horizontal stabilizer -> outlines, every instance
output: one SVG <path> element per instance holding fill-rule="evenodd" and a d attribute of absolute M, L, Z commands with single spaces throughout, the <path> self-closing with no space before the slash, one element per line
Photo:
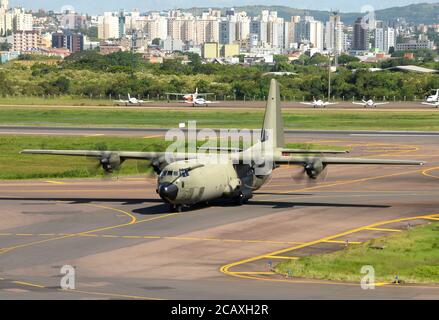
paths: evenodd
<path fill-rule="evenodd" d="M 283 156 L 287 156 L 290 154 L 345 154 L 350 152 L 347 150 L 321 150 L 303 149 L 282 149 L 282 154 Z"/>

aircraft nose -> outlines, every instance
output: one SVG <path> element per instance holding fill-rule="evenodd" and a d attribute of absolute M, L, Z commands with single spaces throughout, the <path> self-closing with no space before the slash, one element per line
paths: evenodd
<path fill-rule="evenodd" d="M 176 185 L 168 183 L 163 183 L 165 184 L 160 185 L 158 189 L 158 192 L 161 198 L 168 200 L 172 200 L 171 201 L 176 199 L 178 192 L 178 188 Z"/>

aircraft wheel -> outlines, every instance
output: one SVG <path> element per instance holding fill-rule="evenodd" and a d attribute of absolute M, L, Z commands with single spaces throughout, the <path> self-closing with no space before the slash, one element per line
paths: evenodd
<path fill-rule="evenodd" d="M 242 192 L 240 192 L 238 196 L 236 198 L 236 204 L 238 205 L 242 205 L 248 202 L 248 198 L 247 200 Z"/>

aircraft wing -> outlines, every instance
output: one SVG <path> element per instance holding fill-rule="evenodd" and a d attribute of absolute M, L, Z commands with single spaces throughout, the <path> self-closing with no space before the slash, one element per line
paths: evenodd
<path fill-rule="evenodd" d="M 349 165 L 424 165 L 424 162 L 420 161 L 404 160 L 392 160 L 380 159 L 358 158 L 343 158 L 321 157 L 299 157 L 301 156 L 293 157 L 285 157 L 283 156 L 276 159 L 275 158 L 275 162 L 281 164 L 305 164 L 311 161 L 315 160 L 319 160 L 325 165 L 334 165 L 338 164 Z"/>
<path fill-rule="evenodd" d="M 383 102 L 379 103 L 375 103 L 375 105 L 382 105 L 389 104 L 389 102 Z"/>
<path fill-rule="evenodd" d="M 358 105 L 365 105 L 365 103 L 361 102 L 352 102 L 353 104 Z"/>
<path fill-rule="evenodd" d="M 324 105 L 332 105 L 339 104 L 337 102 L 325 102 Z"/>
<path fill-rule="evenodd" d="M 310 102 L 300 102 L 301 104 L 308 105 L 314 105 L 314 103 Z"/>
<path fill-rule="evenodd" d="M 114 102 L 119 103 L 129 103 L 129 101 L 127 100 L 114 100 Z"/>
<path fill-rule="evenodd" d="M 20 152 L 22 154 L 34 154 L 47 155 L 70 156 L 80 156 L 102 158 L 108 157 L 111 155 L 118 155 L 122 159 L 127 159 L 150 160 L 157 159 L 165 156 L 167 154 L 164 152 L 143 152 L 121 151 L 109 151 L 87 150 L 48 150 L 32 149 L 28 149 Z M 175 161 L 180 160 L 188 159 L 192 159 L 197 157 L 197 153 L 174 153 L 170 158 Z"/>
<path fill-rule="evenodd" d="M 435 106 L 439 106 L 439 102 L 433 103 L 426 102 L 422 102 L 423 105 Z"/>
<path fill-rule="evenodd" d="M 164 93 L 167 95 L 182 96 L 184 96 L 188 94 L 180 93 Z"/>

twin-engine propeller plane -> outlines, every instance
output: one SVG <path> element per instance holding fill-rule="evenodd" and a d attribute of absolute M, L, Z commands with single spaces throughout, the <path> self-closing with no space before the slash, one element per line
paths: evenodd
<path fill-rule="evenodd" d="M 426 102 L 431 103 L 435 103 L 439 102 L 439 89 L 433 89 L 435 90 L 431 90 L 435 92 L 435 94 L 431 95 L 426 98 Z"/>
<path fill-rule="evenodd" d="M 322 100 L 315 100 L 315 98 L 313 98 L 313 102 L 302 102 L 300 103 L 306 105 L 310 105 L 314 108 L 322 107 L 324 108 L 329 105 L 333 105 L 338 103 L 336 103 L 326 102 Z"/>
<path fill-rule="evenodd" d="M 216 102 L 210 101 L 205 98 L 209 95 L 212 95 L 212 93 L 199 93 L 197 87 L 195 93 L 167 93 L 165 94 L 179 97 L 181 96 L 183 99 L 182 103 L 183 102 L 187 104 L 190 104 L 195 107 L 196 106 L 206 106 L 206 107 L 210 104 L 214 104 L 218 102 Z"/>
<path fill-rule="evenodd" d="M 222 160 L 217 163 L 210 161 L 209 157 L 201 157 L 196 153 L 135 152 L 115 151 L 109 151 L 47 150 L 22 150 L 23 154 L 36 154 L 95 157 L 104 170 L 110 172 L 120 166 L 125 160 L 133 159 L 149 161 L 151 166 L 158 175 L 157 182 L 157 192 L 164 202 L 169 204 L 171 210 L 181 211 L 184 207 L 188 207 L 201 202 L 206 202 L 221 198 L 233 199 L 238 204 L 246 203 L 253 196 L 253 192 L 263 186 L 268 180 L 272 172 L 282 164 L 303 166 L 304 171 L 310 179 L 315 179 L 323 172 L 328 165 L 423 165 L 418 161 L 327 157 L 318 154 L 331 153 L 327 150 L 308 150 L 288 149 L 284 148 L 284 136 L 283 121 L 281 111 L 279 86 L 277 81 L 273 79 L 270 86 L 270 91 L 265 113 L 262 131 L 259 141 L 246 150 L 230 149 L 223 153 L 218 151 L 225 151 L 218 147 L 213 156 L 222 154 Z"/>
<path fill-rule="evenodd" d="M 390 103 L 388 102 L 381 102 L 379 103 L 375 102 L 371 99 L 367 100 L 367 101 L 363 99 L 362 102 L 351 102 L 356 105 L 360 105 L 364 107 L 364 108 L 371 107 L 375 108 L 376 107 L 379 105 L 385 105 Z"/>
<path fill-rule="evenodd" d="M 126 105 L 124 106 L 132 105 L 136 105 L 140 106 L 145 103 L 146 103 L 150 102 L 148 101 L 141 100 L 130 96 L 132 95 L 128 94 L 128 100 L 115 100 L 115 103 L 118 105 Z"/>

